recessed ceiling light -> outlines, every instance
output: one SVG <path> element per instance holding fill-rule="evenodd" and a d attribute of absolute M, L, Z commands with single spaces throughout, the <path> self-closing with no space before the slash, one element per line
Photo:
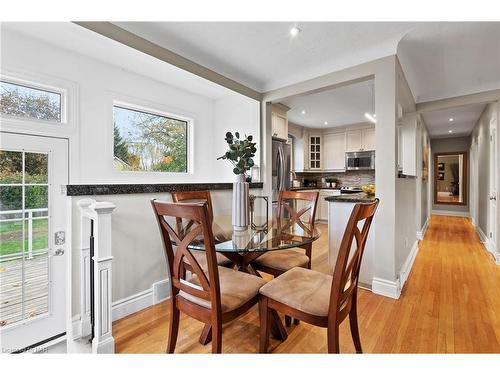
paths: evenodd
<path fill-rule="evenodd" d="M 328 125 L 328 122 L 326 121 L 325 120 L 324 125 Z"/>
<path fill-rule="evenodd" d="M 292 37 L 296 37 L 302 30 L 299 27 L 295 26 L 290 29 L 290 34 Z"/>
<path fill-rule="evenodd" d="M 449 129 L 448 133 L 452 133 L 454 131 L 450 130 Z"/>
<path fill-rule="evenodd" d="M 303 109 L 301 112 L 302 115 L 305 115 L 306 113 L 305 109 L 304 111 Z"/>
<path fill-rule="evenodd" d="M 449 122 L 453 122 L 454 120 L 454 118 L 449 118 Z"/>

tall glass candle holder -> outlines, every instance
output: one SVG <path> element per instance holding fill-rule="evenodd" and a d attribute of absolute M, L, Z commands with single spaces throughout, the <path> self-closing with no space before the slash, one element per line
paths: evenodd
<path fill-rule="evenodd" d="M 254 230 L 267 232 L 268 228 L 269 215 L 269 211 L 268 196 L 262 196 L 250 195 L 250 206 L 251 224 L 251 228 Z"/>

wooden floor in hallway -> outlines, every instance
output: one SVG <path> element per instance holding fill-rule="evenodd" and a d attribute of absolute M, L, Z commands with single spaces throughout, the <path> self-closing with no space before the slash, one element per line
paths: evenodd
<path fill-rule="evenodd" d="M 398 301 L 360 289 L 358 309 L 362 345 L 365 353 L 500 353 L 500 269 L 481 243 L 469 220 L 461 217 L 433 216 L 407 282 Z M 113 327 L 117 353 L 160 353 L 165 351 L 167 340 L 169 314 L 167 301 L 115 322 Z M 223 339 L 223 353 L 257 353 L 259 343 L 259 327 L 258 310 L 255 306 L 246 315 L 224 326 Z M 288 329 L 289 337 L 284 343 L 271 339 L 271 353 L 326 353 L 326 330 L 301 323 Z M 211 351 L 211 345 L 203 346 L 197 342 L 203 324 L 182 314 L 176 353 L 206 353 Z M 319 227 L 324 235 L 314 244 L 313 269 L 328 273 L 327 256 L 328 241 L 326 224 Z M 355 353 L 347 320 L 341 327 L 340 347 L 342 353 Z"/>

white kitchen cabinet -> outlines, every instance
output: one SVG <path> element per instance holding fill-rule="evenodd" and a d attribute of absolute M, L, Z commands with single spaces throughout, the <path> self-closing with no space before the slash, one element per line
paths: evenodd
<path fill-rule="evenodd" d="M 375 150 L 375 128 L 373 127 L 374 128 L 363 129 L 362 133 L 363 143 L 363 147 L 362 147 L 364 151 L 371 151 Z"/>
<path fill-rule="evenodd" d="M 371 127 L 371 128 L 351 130 L 346 131 L 346 151 L 349 152 L 366 151 L 375 150 L 375 127 Z"/>
<path fill-rule="evenodd" d="M 272 136 L 275 138 L 286 140 L 288 139 L 288 122 L 287 117 L 285 117 L 280 114 L 276 113 L 272 113 Z"/>
<path fill-rule="evenodd" d="M 323 169 L 330 171 L 345 171 L 345 163 L 346 141 L 346 133 L 345 132 L 341 133 L 328 134 L 324 135 L 323 155 Z"/>
<path fill-rule="evenodd" d="M 322 137 L 319 135 L 310 135 L 309 138 L 309 167 L 310 170 L 320 170 L 322 166 L 321 162 L 322 146 Z"/>
<path fill-rule="evenodd" d="M 295 211 L 298 212 L 302 209 L 308 205 L 308 201 L 300 200 L 296 200 L 296 202 Z M 319 189 L 312 189 L 310 190 L 300 190 L 300 192 L 319 192 Z M 304 216 L 303 219 L 306 219 L 306 216 Z M 316 214 L 316 218 L 317 220 L 317 216 Z"/>
<path fill-rule="evenodd" d="M 346 146 L 347 144 L 346 151 L 348 152 L 352 152 L 361 151 L 362 149 L 362 132 L 359 128 L 359 130 L 350 130 L 346 132 Z"/>
<path fill-rule="evenodd" d="M 273 138 L 278 138 L 282 140 L 288 140 L 288 122 L 287 113 L 290 108 L 283 104 L 279 103 L 276 103 L 271 106 L 271 132 Z"/>
<path fill-rule="evenodd" d="M 335 195 L 335 192 L 332 190 L 320 190 L 317 208 L 316 217 L 316 221 L 325 221 L 325 223 L 328 219 L 328 203 L 329 203 L 325 198 Z"/>

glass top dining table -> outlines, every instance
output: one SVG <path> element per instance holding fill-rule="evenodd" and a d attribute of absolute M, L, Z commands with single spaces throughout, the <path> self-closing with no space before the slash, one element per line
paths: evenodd
<path fill-rule="evenodd" d="M 320 231 L 314 227 L 310 228 L 306 223 L 294 223 L 289 219 L 283 218 L 278 221 L 276 218 L 272 218 L 265 227 L 253 228 L 250 225 L 247 230 L 241 231 L 233 230 L 231 219 L 231 215 L 223 216 L 214 216 L 212 227 L 216 251 L 223 253 L 260 253 L 268 251 L 280 250 L 298 247 L 302 247 L 314 241 L 320 237 Z M 191 250 L 205 250 L 203 238 L 199 238 L 192 241 L 188 248 Z M 184 231 L 186 234 L 190 229 L 187 222 L 180 229 L 181 239 Z M 266 222 L 261 220 L 257 222 Z"/>
<path fill-rule="evenodd" d="M 301 247 L 306 247 L 320 237 L 320 231 L 315 228 L 311 228 L 305 223 L 298 223 L 282 217 L 279 222 L 275 216 L 267 222 L 267 226 L 253 229 L 250 225 L 246 231 L 235 231 L 232 226 L 231 215 L 226 216 L 215 216 L 212 222 L 212 227 L 216 252 L 222 253 L 232 262 L 235 269 L 261 277 L 259 273 L 253 268 L 252 262 L 266 252 L 270 251 Z M 277 313 L 272 310 L 271 331 L 274 337 L 282 341 L 287 338 L 287 333 Z M 193 239 L 188 248 L 190 250 L 205 250 L 203 237 Z M 191 230 L 192 223 L 183 222 L 178 230 L 181 239 Z M 255 222 L 266 223 L 265 219 L 260 218 Z M 211 331 L 208 323 L 203 331 Z M 205 345 L 209 341 L 204 341 Z"/>

